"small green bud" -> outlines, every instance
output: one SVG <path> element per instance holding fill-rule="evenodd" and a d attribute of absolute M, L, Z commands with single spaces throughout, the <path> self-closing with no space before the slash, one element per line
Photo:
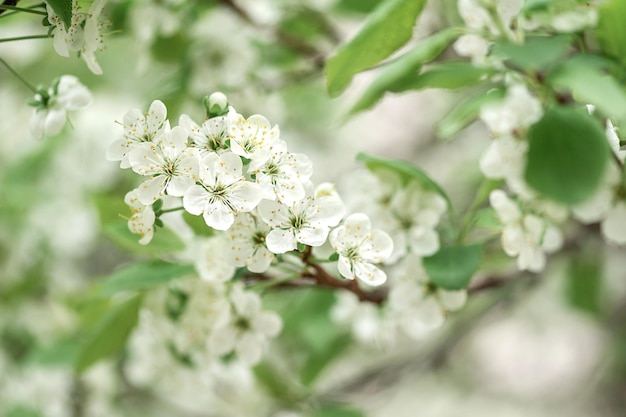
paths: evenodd
<path fill-rule="evenodd" d="M 209 118 L 217 117 L 225 115 L 228 111 L 228 105 L 229 107 L 228 99 L 226 95 L 220 92 L 215 92 L 210 95 L 203 98 L 203 104 L 206 110 L 208 119 Z"/>
<path fill-rule="evenodd" d="M 297 250 L 300 252 L 304 252 L 306 249 L 307 247 L 308 246 L 302 243 L 298 242 L 297 245 Z"/>
<path fill-rule="evenodd" d="M 337 253 L 333 253 L 328 259 L 329 261 L 334 262 L 338 261 L 339 258 L 339 254 Z"/>

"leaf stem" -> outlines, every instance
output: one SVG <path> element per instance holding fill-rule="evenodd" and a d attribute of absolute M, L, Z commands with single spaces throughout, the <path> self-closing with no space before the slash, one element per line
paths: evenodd
<path fill-rule="evenodd" d="M 47 16 L 47 13 L 44 11 L 35 10 L 28 8 L 24 8 L 16 6 L 1 4 L 0 6 L 0 10 L 9 10 L 17 12 L 22 12 L 40 15 Z"/>
<path fill-rule="evenodd" d="M 37 90 L 35 86 L 30 83 L 25 79 L 7 63 L 4 59 L 0 58 L 0 63 L 1 63 L 17 78 L 27 87 L 32 91 L 37 94 Z"/>
<path fill-rule="evenodd" d="M 24 36 L 8 38 L 0 38 L 0 43 L 7 42 L 17 41 L 22 40 L 36 39 L 40 39 L 49 38 L 49 36 L 47 35 L 27 35 L 29 36 Z"/>
<path fill-rule="evenodd" d="M 179 206 L 181 207 L 177 207 L 168 209 L 163 209 L 159 210 L 159 214 L 161 214 L 178 211 L 184 210 L 184 208 L 183 206 Z"/>

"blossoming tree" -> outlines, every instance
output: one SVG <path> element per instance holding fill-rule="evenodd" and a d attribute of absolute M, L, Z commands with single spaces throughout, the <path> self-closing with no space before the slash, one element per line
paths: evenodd
<path fill-rule="evenodd" d="M 588 362 L 600 379 L 590 390 L 609 385 L 619 393 L 626 381 L 623 324 L 626 295 L 622 281 L 626 224 L 626 179 L 620 135 L 626 125 L 626 28 L 626 4 L 620 0 L 424 0 L 265 2 L 221 0 L 211 2 L 47 0 L 43 3 L 5 0 L 0 6 L 0 60 L 3 76 L 1 161 L 0 240 L 6 272 L 1 284 L 0 327 L 0 415 L 13 416 L 341 416 L 389 415 L 392 411 L 368 401 L 367 380 L 384 387 L 386 372 L 396 376 L 416 362 L 434 369 L 447 361 L 461 339 L 494 311 L 562 273 L 568 309 L 589 313 L 610 335 L 615 372 L 601 371 L 600 358 Z M 384 111 L 385 105 L 435 89 L 445 100 L 446 112 L 433 111 L 424 99 Z M 359 127 L 348 147 L 359 164 L 349 168 L 338 136 L 348 136 L 367 116 L 385 128 L 380 131 Z M 414 118 L 429 120 L 436 140 L 426 141 L 410 127 Z M 408 146 L 387 141 L 397 126 L 408 134 Z M 618 393 L 604 415 L 626 406 Z M 18 47 L 29 42 L 49 42 L 31 50 Z M 388 358 L 408 353 L 409 360 L 395 364 Z M 25 108 L 33 106 L 28 130 Z M 443 150 L 422 157 L 427 147 Z M 359 139 L 371 135 L 375 146 Z"/>

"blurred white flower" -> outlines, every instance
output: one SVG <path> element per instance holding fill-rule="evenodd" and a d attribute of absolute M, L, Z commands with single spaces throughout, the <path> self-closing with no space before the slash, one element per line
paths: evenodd
<path fill-rule="evenodd" d="M 391 317 L 404 332 L 412 338 L 419 339 L 436 329 L 442 326 L 445 321 L 446 312 L 459 310 L 466 303 L 467 295 L 466 290 L 451 291 L 440 288 L 430 282 L 421 262 L 421 258 L 412 254 L 404 259 L 389 292 L 389 304 Z"/>
<path fill-rule="evenodd" d="M 146 205 L 141 202 L 138 197 L 139 189 L 134 189 L 126 194 L 124 201 L 130 208 L 133 214 L 129 220 L 128 218 L 128 227 L 131 232 L 141 236 L 139 243 L 146 246 L 152 239 L 154 231 L 155 214 L 151 204 Z"/>
<path fill-rule="evenodd" d="M 30 128 L 32 135 L 36 138 L 40 138 L 46 135 L 55 135 L 59 133 L 65 125 L 68 115 L 68 111 L 73 111 L 81 109 L 87 106 L 92 100 L 92 96 L 89 90 L 75 77 L 71 75 L 62 75 L 49 90 L 37 93 L 31 103 L 35 108 L 30 123 Z"/>
<path fill-rule="evenodd" d="M 487 149 L 481 157 L 479 165 L 481 170 L 486 177 L 493 179 L 504 179 L 509 188 L 516 194 L 527 196 L 532 193 L 524 180 L 523 175 L 528 147 L 527 141 L 505 134 L 505 135 L 494 138 Z"/>
<path fill-rule="evenodd" d="M 188 189 L 183 198 L 183 206 L 190 213 L 196 215 L 202 214 L 207 225 L 218 230 L 226 230 L 234 223 L 234 214 L 242 212 L 250 212 L 258 205 L 262 198 L 262 191 L 257 184 L 246 181 L 242 174 L 243 165 L 240 157 L 230 152 L 219 154 L 209 154 L 200 161 L 200 173 L 201 185 L 193 185 Z"/>
<path fill-rule="evenodd" d="M 505 99 L 499 102 L 487 104 L 481 108 L 480 117 L 495 136 L 510 135 L 514 135 L 520 131 L 524 131 L 542 117 L 543 113 L 543 109 L 540 101 L 530 93 L 526 86 L 520 84 L 516 84 L 508 87 Z"/>
<path fill-rule="evenodd" d="M 339 254 L 338 265 L 339 272 L 345 277 L 352 280 L 356 278 L 368 285 L 375 286 L 381 285 L 387 281 L 386 273 L 373 264 L 379 264 L 389 258 L 393 250 L 393 241 L 385 232 L 371 229 L 371 223 L 366 214 L 356 213 L 347 217 L 344 224 L 334 229 L 329 236 L 329 240 L 335 251 Z"/>
<path fill-rule="evenodd" d="M 393 263 L 408 253 L 413 253 L 423 256 L 428 256 L 437 252 L 440 246 L 439 235 L 435 229 L 446 210 L 447 205 L 442 196 L 435 192 L 424 190 L 420 184 L 414 181 L 404 188 L 397 190 L 391 201 L 386 224 L 379 227 L 389 233 L 393 240 L 394 248 L 393 253 L 388 262 Z"/>
<path fill-rule="evenodd" d="M 520 270 L 528 270 L 532 272 L 540 272 L 544 269 L 546 262 L 545 254 L 554 252 L 562 246 L 563 238 L 561 231 L 545 219 L 534 214 L 526 214 L 521 211 L 520 207 L 501 190 L 493 190 L 490 195 L 490 202 L 503 226 L 501 242 L 505 253 L 510 256 L 517 256 L 517 265 Z"/>
<path fill-rule="evenodd" d="M 489 49 L 489 42 L 481 36 L 474 34 L 467 34 L 459 37 L 452 46 L 458 55 L 465 57 L 470 57 L 474 64 L 483 64 L 488 53 Z"/>
<path fill-rule="evenodd" d="M 229 295 L 230 308 L 225 310 L 212 329 L 208 342 L 211 350 L 218 355 L 223 355 L 234 351 L 242 362 L 250 366 L 257 364 L 261 359 L 270 339 L 275 337 L 280 333 L 283 323 L 277 314 L 262 309 L 261 300 L 257 294 L 249 291 L 245 291 L 242 285 L 234 284 Z"/>

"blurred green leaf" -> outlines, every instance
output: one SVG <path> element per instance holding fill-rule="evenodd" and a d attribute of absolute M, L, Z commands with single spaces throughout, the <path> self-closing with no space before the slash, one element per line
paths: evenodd
<path fill-rule="evenodd" d="M 100 360 L 113 355 L 121 350 L 124 346 L 128 338 L 138 321 L 138 314 L 142 300 L 142 296 L 135 296 L 131 298 L 113 305 L 100 319 L 89 333 L 85 340 L 81 345 L 74 366 L 76 371 L 81 373 Z"/>
<path fill-rule="evenodd" d="M 374 173 L 379 170 L 386 170 L 391 171 L 400 176 L 405 185 L 411 181 L 416 181 L 424 188 L 438 193 L 445 199 L 450 210 L 452 207 L 452 203 L 444 190 L 423 171 L 416 166 L 408 162 L 400 160 L 394 160 L 370 155 L 363 153 L 358 153 L 356 159 L 360 161 L 364 162 L 368 169 Z"/>
<path fill-rule="evenodd" d="M 599 20 L 596 29 L 596 37 L 601 48 L 606 54 L 614 57 L 621 61 L 622 65 L 626 65 L 626 25 L 623 24 L 626 22 L 626 2 L 622 0 L 609 0 L 602 2 L 599 6 Z"/>
<path fill-rule="evenodd" d="M 50 345 L 44 347 L 40 347 L 33 351 L 28 357 L 27 361 L 31 364 L 43 366 L 54 366 L 71 367 L 75 361 L 80 348 L 80 341 L 77 336 L 73 335 L 61 339 Z"/>
<path fill-rule="evenodd" d="M 196 216 L 184 211 L 182 214 L 183 219 L 192 229 L 195 235 L 202 236 L 210 237 L 215 233 L 214 229 L 207 225 L 202 215 Z"/>
<path fill-rule="evenodd" d="M 603 286 L 603 259 L 595 254 L 592 256 L 583 253 L 578 256 L 573 257 L 569 266 L 565 288 L 565 296 L 571 306 L 577 309 L 593 315 L 599 315 L 602 311 L 602 307 L 601 298 Z"/>
<path fill-rule="evenodd" d="M 326 367 L 330 363 L 344 353 L 346 349 L 350 346 L 352 339 L 350 335 L 346 333 L 336 334 L 334 338 L 327 343 L 322 349 L 311 353 L 308 357 L 300 371 L 300 377 L 301 381 L 305 386 L 309 386 L 313 383 Z"/>
<path fill-rule="evenodd" d="M 193 265 L 171 263 L 158 260 L 142 263 L 138 263 L 124 269 L 115 272 L 101 284 L 100 294 L 103 296 L 110 296 L 117 293 L 127 291 L 138 291 L 152 288 L 178 278 L 191 274 L 195 272 Z"/>
<path fill-rule="evenodd" d="M 44 417 L 39 411 L 22 405 L 18 405 L 16 406 L 10 407 L 6 413 L 5 417 Z"/>
<path fill-rule="evenodd" d="M 474 244 L 470 245 L 462 245 L 441 247 L 439 251 L 431 256 L 423 258 L 423 265 L 429 277 L 431 282 L 446 290 L 460 290 L 466 288 L 480 265 L 483 253 L 483 246 L 479 244 Z"/>
<path fill-rule="evenodd" d="M 439 56 L 448 45 L 454 39 L 461 33 L 459 29 L 455 28 L 451 28 L 439 32 L 427 38 L 420 41 L 413 49 L 388 63 L 383 66 L 378 76 L 371 84 L 359 100 L 351 110 L 350 113 L 355 113 L 372 107 L 387 91 L 398 92 L 407 90 L 421 88 L 417 85 L 412 84 L 417 77 L 417 72 L 425 62 L 429 62 Z"/>
<path fill-rule="evenodd" d="M 137 254 L 145 254 L 154 255 L 165 254 L 180 251 L 185 248 L 184 242 L 171 230 L 167 228 L 159 228 L 155 230 L 153 238 L 148 245 L 142 245 L 138 243 L 140 236 L 132 233 L 128 228 L 127 221 L 120 219 L 104 227 L 103 233 L 121 248 Z"/>
<path fill-rule="evenodd" d="M 350 405 L 342 404 L 325 404 L 320 406 L 307 415 L 310 417 L 365 417 L 365 415 L 362 411 L 357 409 Z"/>
<path fill-rule="evenodd" d="M 327 86 L 330 96 L 338 96 L 350 83 L 355 74 L 372 66 L 389 56 L 408 41 L 412 36 L 415 23 L 427 0 L 385 0 L 370 14 L 364 25 L 357 35 L 346 44 L 339 48 L 336 54 L 329 59 L 326 65 Z"/>
<path fill-rule="evenodd" d="M 542 119 L 530 128 L 528 135 L 529 139 L 529 148 L 524 177 L 529 185 L 547 197 L 564 204 L 573 205 L 582 202 L 593 194 L 603 179 L 609 156 L 609 150 L 603 127 L 583 109 L 560 107 L 548 108 Z"/>
<path fill-rule="evenodd" d="M 338 12 L 348 12 L 364 14 L 370 13 L 375 7 L 379 5 L 380 0 L 341 0 L 334 5 Z"/>
<path fill-rule="evenodd" d="M 477 94 L 463 100 L 456 106 L 444 117 L 440 121 L 437 126 L 437 135 L 442 138 L 446 139 L 450 138 L 471 123 L 476 120 L 480 112 L 481 107 L 488 103 L 500 100 L 505 96 L 505 90 L 498 88 L 487 91 L 481 90 Z"/>
<path fill-rule="evenodd" d="M 502 59 L 510 65 L 521 69 L 527 72 L 536 72 L 544 69 L 554 64 L 563 58 L 571 48 L 571 37 L 566 35 L 561 35 L 557 36 L 551 36 L 531 37 L 527 38 L 523 44 L 501 41 L 494 44 L 492 51 L 493 55 Z"/>
<path fill-rule="evenodd" d="M 63 23 L 66 29 L 70 28 L 72 16 L 72 0 L 46 0 L 46 3 L 51 7 L 54 12 L 60 19 Z"/>
<path fill-rule="evenodd" d="M 581 54 L 574 57 L 558 67 L 549 77 L 549 81 L 557 91 L 570 91 L 578 102 L 596 105 L 597 110 L 616 121 L 626 120 L 626 95 L 624 89 L 616 79 L 607 73 L 607 67 L 611 65 L 610 62 L 597 56 Z"/>

